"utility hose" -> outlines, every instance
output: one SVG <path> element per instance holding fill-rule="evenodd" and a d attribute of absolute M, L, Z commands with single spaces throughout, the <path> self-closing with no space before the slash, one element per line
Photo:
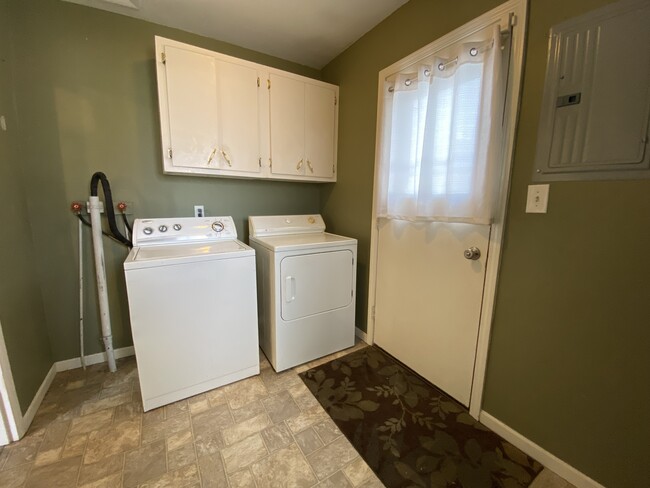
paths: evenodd
<path fill-rule="evenodd" d="M 110 184 L 105 174 L 101 172 L 97 172 L 92 175 L 90 186 L 90 196 L 98 196 L 98 184 L 101 180 L 104 197 L 104 206 L 110 230 L 113 236 L 119 241 L 130 248 L 133 248 L 132 241 L 123 236 L 118 227 L 117 227 Z"/>

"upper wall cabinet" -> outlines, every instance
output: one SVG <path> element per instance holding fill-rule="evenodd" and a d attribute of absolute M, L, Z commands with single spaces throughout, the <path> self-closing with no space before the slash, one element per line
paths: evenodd
<path fill-rule="evenodd" d="M 306 177 L 316 180 L 334 181 L 336 172 L 337 97 L 337 87 L 330 85 L 297 79 L 283 74 L 270 73 L 270 95 L 271 175 L 275 178 L 285 178 L 302 179 Z"/>
<path fill-rule="evenodd" d="M 307 78 L 156 36 L 156 53 L 164 170 L 165 174 L 188 174 L 200 176 L 218 176 L 330 182 L 336 181 L 336 139 L 338 87 Z"/>

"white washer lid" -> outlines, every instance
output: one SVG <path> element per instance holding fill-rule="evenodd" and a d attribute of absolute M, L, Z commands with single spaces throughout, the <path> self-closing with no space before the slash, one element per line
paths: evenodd
<path fill-rule="evenodd" d="M 249 255 L 254 255 L 254 250 L 238 240 L 226 240 L 217 242 L 207 243 L 179 244 L 175 245 L 135 247 L 131 250 L 124 263 L 125 270 L 136 269 L 194 262 L 243 257 Z"/>
<path fill-rule="evenodd" d="M 314 234 L 300 234 L 280 235 L 260 237 L 250 237 L 250 241 L 257 243 L 268 249 L 275 252 L 297 250 L 310 250 L 322 248 L 338 247 L 342 246 L 357 245 L 357 240 L 353 238 L 327 233 L 318 233 Z"/>

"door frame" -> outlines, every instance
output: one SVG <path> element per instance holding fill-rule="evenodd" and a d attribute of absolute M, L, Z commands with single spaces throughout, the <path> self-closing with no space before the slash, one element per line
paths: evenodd
<path fill-rule="evenodd" d="M 514 145 L 521 93 L 528 8 L 526 0 L 511 0 L 485 13 L 380 71 L 378 77 L 378 95 L 374 178 L 369 269 L 369 295 L 367 317 L 367 336 L 369 344 L 374 343 L 377 268 L 378 262 L 378 220 L 377 215 L 380 178 L 380 157 L 382 153 L 382 136 L 384 109 L 384 79 L 391 74 L 406 68 L 421 59 L 438 51 L 487 26 L 506 19 L 506 24 L 511 30 L 511 53 L 504 113 L 505 117 L 503 147 L 504 166 L 502 171 L 496 215 L 491 227 L 485 278 L 479 324 L 479 331 L 469 407 L 470 414 L 477 420 L 481 411 L 490 336 L 494 310 L 496 290 L 500 263 L 514 149 Z"/>
<path fill-rule="evenodd" d="M 0 325 L 0 446 L 5 445 L 13 441 L 17 441 L 23 435 L 25 430 L 22 425 L 23 419 L 12 374 L 1 324 Z"/>

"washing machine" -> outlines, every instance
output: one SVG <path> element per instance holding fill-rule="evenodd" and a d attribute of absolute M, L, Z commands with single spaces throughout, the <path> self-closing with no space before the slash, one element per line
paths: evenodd
<path fill-rule="evenodd" d="M 237 240 L 236 227 L 231 217 L 204 217 L 200 218 L 164 218 L 135 220 L 133 228 L 133 248 L 124 263 L 132 332 L 144 409 L 147 411 L 259 373 L 259 347 L 258 343 L 255 256 L 254 249 Z"/>
<path fill-rule="evenodd" d="M 325 223 L 320 215 L 280 216 L 249 216 L 249 243 L 256 253 L 260 346 L 276 371 L 281 371 L 352 346 L 355 340 L 355 312 L 357 240 L 325 232 Z"/>

